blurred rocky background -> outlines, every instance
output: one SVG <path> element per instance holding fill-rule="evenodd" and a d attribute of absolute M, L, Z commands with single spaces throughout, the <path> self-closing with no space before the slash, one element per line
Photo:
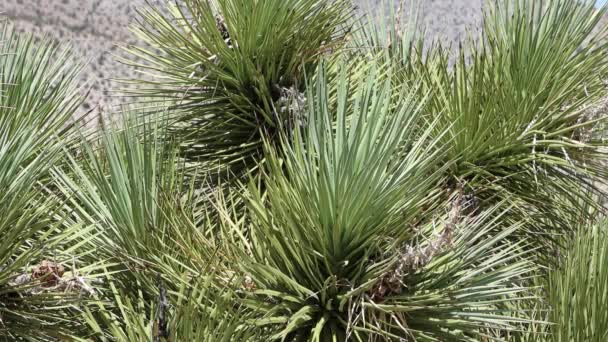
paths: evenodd
<path fill-rule="evenodd" d="M 143 0 L 0 0 L 0 13 L 14 23 L 18 31 L 31 32 L 38 36 L 50 36 L 73 46 L 76 53 L 80 54 L 87 63 L 81 79 L 91 87 L 91 92 L 83 108 L 84 111 L 94 110 L 100 106 L 106 106 L 118 103 L 117 99 L 112 97 L 109 91 L 117 85 L 111 83 L 111 79 L 135 76 L 130 68 L 123 66 L 115 60 L 114 55 L 120 55 L 119 44 L 132 44 L 137 41 L 128 28 L 135 15 L 135 8 L 143 4 Z M 479 25 L 483 0 L 422 0 L 422 15 L 421 22 L 431 36 L 447 41 L 455 41 L 458 37 L 462 37 L 467 27 Z M 383 0 L 355 0 L 362 11 L 370 9 L 377 12 Z M 163 0 L 155 0 L 151 2 L 162 3 Z M 394 5 L 398 6 L 399 0 L 394 0 Z"/>

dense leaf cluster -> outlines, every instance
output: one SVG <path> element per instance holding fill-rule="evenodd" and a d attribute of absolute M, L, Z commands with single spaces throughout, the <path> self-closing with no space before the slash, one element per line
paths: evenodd
<path fill-rule="evenodd" d="M 462 42 L 458 49 L 427 39 L 417 27 L 415 5 L 406 24 L 400 12 L 364 18 L 348 0 L 186 0 L 163 7 L 143 6 L 133 30 L 144 43 L 124 48 L 133 58 L 123 61 L 147 75 L 138 80 L 124 80 L 125 90 L 140 105 L 116 110 L 117 120 L 102 120 L 93 130 L 74 117 L 81 100 L 74 80 L 79 68 L 69 52 L 53 43 L 15 34 L 9 24 L 3 25 L 0 41 L 0 339 L 15 341 L 483 341 L 605 341 L 608 337 L 608 243 L 603 202 L 607 180 L 604 101 L 608 68 L 606 8 L 596 9 L 592 0 L 500 0 L 486 7 L 483 32 Z"/>

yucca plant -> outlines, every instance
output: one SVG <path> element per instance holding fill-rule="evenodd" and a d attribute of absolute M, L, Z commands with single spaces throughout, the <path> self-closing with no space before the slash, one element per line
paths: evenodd
<path fill-rule="evenodd" d="M 561 266 L 550 274 L 548 288 L 548 298 L 552 308 L 550 320 L 556 324 L 551 327 L 547 340 L 554 341 L 602 341 L 608 338 L 608 311 L 606 303 L 608 299 L 607 273 L 606 269 L 608 253 L 605 222 L 602 222 L 585 227 L 573 241 L 567 244 L 560 258 L 562 261 Z"/>
<path fill-rule="evenodd" d="M 174 145 L 167 135 L 161 118 L 145 119 L 137 109 L 123 112 L 124 119 L 100 130 L 99 134 L 84 137 L 76 150 L 66 154 L 66 166 L 53 172 L 56 190 L 66 199 L 64 226 L 80 226 L 89 228 L 92 232 L 78 243 L 78 250 L 82 251 L 84 263 L 97 264 L 96 304 L 85 307 L 80 319 L 86 322 L 90 333 L 76 337 L 123 341 L 144 341 L 177 336 L 211 336 L 224 334 L 231 335 L 227 330 L 214 331 L 211 319 L 207 317 L 208 326 L 199 325 L 199 330 L 192 330 L 195 318 L 220 309 L 233 310 L 226 304 L 220 305 L 218 296 L 228 295 L 234 284 L 236 274 L 221 263 L 227 261 L 209 231 L 215 231 L 208 219 L 205 206 L 199 206 L 198 197 L 206 194 L 188 185 L 199 184 L 193 178 L 193 173 L 184 174 L 181 160 Z M 234 310 L 231 324 L 221 313 L 217 313 L 217 324 L 238 330 L 234 334 L 241 333 L 241 322 L 235 319 L 244 311 Z M 194 315 L 188 320 L 182 317 L 190 314 Z M 244 336 L 255 332 L 242 332 Z"/>
<path fill-rule="evenodd" d="M 458 50 L 436 43 L 428 45 L 423 34 L 412 29 L 407 22 L 398 26 L 398 19 L 392 19 L 392 25 L 369 24 L 358 45 L 373 45 L 392 63 L 400 68 L 394 85 L 423 83 L 420 96 L 429 96 L 427 115 L 440 121 L 435 126 L 436 135 L 440 135 L 447 149 L 446 162 L 457 160 L 448 171 L 452 184 L 464 183 L 467 195 L 477 199 L 480 205 L 491 205 L 506 198 L 526 203 L 524 211 L 519 217 L 537 216 L 525 230 L 551 239 L 552 232 L 572 225 L 563 218 L 582 212 L 577 206 L 598 204 L 588 190 L 602 191 L 606 176 L 602 162 L 605 156 L 603 135 L 605 116 L 594 108 L 605 93 L 606 57 L 606 27 L 601 20 L 606 14 L 606 7 L 596 8 L 594 1 L 546 1 L 502 0 L 486 5 L 483 30 L 479 35 L 471 34 Z"/>
<path fill-rule="evenodd" d="M 124 120 L 117 124 L 103 128 L 99 134 L 87 137 L 79 145 L 79 152 L 66 155 L 66 167 L 53 173 L 56 186 L 59 192 L 68 199 L 65 209 L 68 215 L 63 223 L 67 226 L 79 225 L 92 228 L 95 234 L 81 249 L 95 250 L 93 259 L 109 261 L 115 265 L 114 270 L 128 270 L 112 277 L 122 279 L 126 284 L 130 282 L 142 282 L 148 293 L 155 293 L 157 289 L 156 273 L 161 271 L 154 266 L 172 264 L 165 269 L 177 273 L 192 271 L 188 266 L 197 254 L 199 259 L 207 250 L 212 251 L 213 247 L 204 239 L 204 226 L 197 227 L 198 221 L 205 223 L 205 210 L 196 207 L 194 189 L 189 186 L 180 167 L 181 163 L 173 143 L 169 140 L 160 124 L 163 119 L 143 120 L 137 111 L 124 111 Z M 180 246 L 179 243 L 193 243 L 187 246 Z"/>
<path fill-rule="evenodd" d="M 84 321 L 90 326 L 91 334 L 96 340 L 111 341 L 216 341 L 264 341 L 270 336 L 270 331 L 257 328 L 253 323 L 253 313 L 242 304 L 238 293 L 232 287 L 218 286 L 214 281 L 214 276 L 221 276 L 215 272 L 220 268 L 210 267 L 214 260 L 207 260 L 207 274 L 197 278 L 186 277 L 175 280 L 178 286 L 174 291 L 170 291 L 160 283 L 156 298 L 144 298 L 141 292 L 135 296 L 120 283 L 114 283 L 110 276 L 111 294 L 109 301 L 99 302 L 98 306 L 85 307 Z M 89 339 L 78 339 L 85 341 Z"/>
<path fill-rule="evenodd" d="M 252 222 L 240 227 L 228 220 L 227 227 L 248 232 L 250 238 L 242 243 L 249 248 L 240 253 L 243 273 L 253 281 L 245 303 L 261 316 L 254 322 L 261 326 L 278 326 L 281 330 L 271 338 L 278 340 L 342 341 L 346 340 L 365 341 L 406 338 L 435 340 L 454 339 L 477 340 L 483 327 L 510 329 L 514 319 L 498 309 L 501 302 L 525 289 L 513 285 L 517 278 L 529 271 L 530 266 L 517 258 L 525 254 L 524 246 L 496 247 L 498 241 L 517 227 L 506 228 L 499 236 L 490 233 L 497 224 L 488 212 L 472 222 L 464 219 L 467 203 L 456 193 L 446 215 L 441 204 L 437 204 L 436 187 L 446 166 L 439 166 L 438 142 L 427 136 L 413 141 L 422 106 L 414 100 L 415 89 L 405 89 L 394 95 L 390 79 L 378 86 L 374 71 L 360 84 L 350 84 L 344 72 L 338 77 L 336 113 L 328 113 L 326 80 L 322 68 L 313 89 L 308 91 L 307 126 L 296 133 L 294 144 L 285 144 L 282 153 L 270 153 L 267 158 L 269 176 L 264 195 L 255 185 L 251 186 L 247 204 Z M 394 105 L 393 96 L 402 99 Z"/>
<path fill-rule="evenodd" d="M 595 221 L 583 220 L 584 215 L 579 215 L 579 223 L 573 228 L 577 233 L 576 237 L 562 236 L 562 247 L 557 249 L 554 257 L 557 261 L 555 266 L 544 272 L 538 272 L 535 282 L 540 296 L 539 300 L 524 302 L 520 309 L 531 312 L 531 315 L 536 317 L 536 323 L 527 326 L 520 332 L 510 336 L 513 341 L 603 341 L 607 335 L 606 317 L 608 313 L 605 303 L 608 297 L 608 289 L 606 285 L 605 263 L 606 253 L 606 234 L 605 217 Z"/>
<path fill-rule="evenodd" d="M 146 63 L 127 62 L 151 76 L 149 80 L 134 80 L 127 92 L 133 95 L 159 99 L 164 102 L 170 100 L 174 115 L 169 127 L 180 140 L 182 155 L 191 160 L 204 163 L 206 169 L 213 170 L 223 178 L 239 177 L 257 168 L 263 158 L 263 141 L 277 142 L 280 131 L 295 126 L 300 119 L 294 107 L 301 107 L 305 101 L 303 89 L 307 75 L 313 70 L 321 57 L 340 47 L 349 28 L 347 24 L 352 15 L 350 1 L 298 0 L 187 0 L 178 5 L 169 4 L 165 9 L 148 6 L 139 10 L 139 18 L 133 30 L 148 46 L 127 48 L 128 53 Z"/>
<path fill-rule="evenodd" d="M 471 183 L 486 183 L 516 194 L 527 202 L 543 207 L 560 195 L 576 198 L 581 192 L 578 188 L 605 182 L 606 176 L 602 164 L 604 143 L 599 136 L 594 134 L 594 129 L 605 117 L 591 117 L 588 110 L 605 91 L 604 79 L 606 75 L 608 60 L 604 52 L 606 41 L 606 28 L 598 26 L 607 9 L 595 9 L 593 1 L 558 1 L 500 1 L 485 14 L 484 32 L 467 57 L 465 51 L 460 52 L 451 72 L 446 62 L 438 72 L 425 75 L 435 94 L 431 100 L 433 112 L 440 113 L 441 128 L 449 128 L 449 134 L 445 136 L 451 142 L 450 157 L 460 159 L 453 170 L 454 175 Z"/>
<path fill-rule="evenodd" d="M 414 2 L 409 23 L 396 12 L 386 21 L 362 23 L 348 0 L 188 0 L 163 7 L 142 6 L 134 31 L 145 44 L 126 48 L 133 59 L 124 61 L 146 74 L 143 80 L 126 81 L 128 93 L 147 109 L 119 111 L 119 119 L 76 135 L 70 121 L 80 101 L 72 81 L 76 70 L 54 44 L 18 38 L 5 28 L 0 66 L 0 340 L 195 341 L 555 341 L 602 340 L 607 336 L 603 266 L 606 253 L 603 208 L 598 198 L 606 182 L 604 128 L 605 113 L 594 107 L 606 93 L 605 28 L 600 20 L 607 12 L 588 1 L 499 0 L 486 7 L 483 32 L 456 46 L 430 43 L 417 28 Z"/>
<path fill-rule="evenodd" d="M 36 41 L 32 36 L 18 35 L 9 24 L 2 23 L 0 29 L 0 313 L 0 339 L 11 340 L 47 341 L 62 338 L 80 329 L 82 323 L 74 318 L 81 293 L 88 291 L 88 285 L 78 277 L 80 271 L 87 272 L 87 268 L 75 269 L 71 261 L 79 255 L 71 247 L 75 240 L 88 237 L 88 230 L 75 226 L 64 230 L 59 228 L 61 220 L 61 201 L 49 191 L 50 167 L 59 163 L 62 150 L 70 144 L 71 121 L 81 100 L 74 79 L 79 67 L 71 56 L 69 49 L 63 49 L 48 40 Z"/>

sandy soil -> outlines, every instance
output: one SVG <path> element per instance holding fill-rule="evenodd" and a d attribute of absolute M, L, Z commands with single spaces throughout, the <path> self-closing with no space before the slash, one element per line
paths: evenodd
<path fill-rule="evenodd" d="M 40 36 L 47 35 L 73 45 L 76 52 L 84 57 L 88 62 L 82 76 L 82 80 L 89 83 L 92 89 L 83 111 L 103 104 L 115 104 L 119 101 L 108 96 L 108 91 L 114 87 L 109 78 L 121 78 L 133 76 L 133 72 L 115 61 L 113 55 L 120 54 L 118 44 L 132 44 L 136 42 L 128 27 L 135 15 L 135 8 L 144 2 L 140 0 L 0 0 L 0 11 L 11 20 L 19 31 L 30 32 Z M 479 23 L 481 8 L 483 0 L 423 0 L 423 11 L 422 22 L 433 37 L 444 40 L 453 41 L 464 34 L 466 27 L 472 27 Z M 382 0 L 357 0 L 361 8 L 377 10 Z"/>

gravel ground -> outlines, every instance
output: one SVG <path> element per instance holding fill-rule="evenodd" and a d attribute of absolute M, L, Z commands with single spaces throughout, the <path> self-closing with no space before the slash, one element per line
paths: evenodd
<path fill-rule="evenodd" d="M 110 78 L 121 78 L 134 76 L 132 71 L 116 62 L 113 56 L 121 53 L 118 44 L 132 44 L 136 42 L 128 27 L 135 14 L 134 8 L 142 4 L 143 0 L 0 0 L 0 13 L 8 17 L 19 31 L 31 32 L 39 36 L 47 35 L 73 45 L 76 52 L 88 62 L 81 78 L 91 86 L 91 92 L 83 110 L 88 110 L 100 105 L 115 104 L 119 101 L 108 96 L 108 90 L 113 88 Z M 473 27 L 478 24 L 483 0 L 423 0 L 423 15 L 421 21 L 433 37 L 448 41 L 452 41 L 462 36 L 467 27 Z M 382 0 L 357 0 L 362 10 L 377 9 Z"/>

